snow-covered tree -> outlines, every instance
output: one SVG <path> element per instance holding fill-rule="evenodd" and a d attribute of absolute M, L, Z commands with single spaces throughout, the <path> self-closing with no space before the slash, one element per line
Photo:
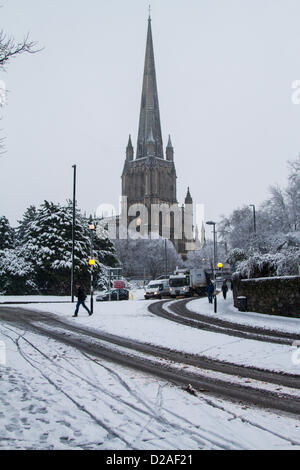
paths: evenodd
<path fill-rule="evenodd" d="M 34 268 L 34 280 L 41 293 L 54 294 L 66 294 L 70 292 L 70 275 L 72 263 L 72 226 L 73 218 L 72 207 L 70 203 L 64 206 L 46 201 L 37 210 L 31 207 L 26 211 L 18 229 L 20 252 L 26 262 L 31 263 Z M 88 220 L 81 215 L 79 210 L 76 210 L 75 237 L 74 257 L 75 263 L 75 278 L 86 284 L 87 288 L 90 284 L 90 267 L 88 263 L 91 256 L 92 235 L 94 244 L 93 256 L 96 262 L 94 269 L 95 284 L 99 281 L 106 265 L 115 265 L 117 261 L 112 243 L 105 237 L 101 240 L 94 236 L 89 229 Z"/>
<path fill-rule="evenodd" d="M 27 208 L 24 214 L 22 219 L 18 222 L 18 226 L 16 230 L 16 238 L 17 244 L 23 245 L 25 235 L 29 226 L 35 218 L 37 214 L 37 210 L 35 206 L 32 205 L 28 208 Z"/>
<path fill-rule="evenodd" d="M 248 206 L 244 206 L 233 211 L 233 213 L 228 217 L 222 217 L 220 223 L 218 224 L 217 229 L 220 239 L 228 246 L 232 249 L 237 248 L 244 249 L 248 249 L 252 246 L 256 245 L 258 240 L 257 236 L 254 232 L 253 213 L 251 208 Z"/>
<path fill-rule="evenodd" d="M 296 161 L 289 162 L 289 174 L 286 189 L 275 185 L 270 187 L 270 197 L 256 208 L 256 230 L 254 234 L 253 217 L 252 210 L 247 206 L 236 210 L 228 217 L 223 217 L 218 227 L 221 238 L 226 242 L 231 250 L 228 259 L 234 270 L 236 267 L 242 276 L 264 276 L 298 274 L 300 243 L 300 156 Z"/>
<path fill-rule="evenodd" d="M 286 191 L 288 201 L 290 217 L 293 231 L 300 231 L 300 155 L 296 161 L 289 162 L 289 170 L 288 185 Z"/>
<path fill-rule="evenodd" d="M 39 291 L 34 280 L 34 269 L 33 264 L 25 260 L 19 248 L 18 247 L 14 249 L 6 249 L 0 252 L 0 293 L 8 295 L 18 295 L 36 293 Z"/>
<path fill-rule="evenodd" d="M 14 244 L 14 231 L 11 227 L 8 220 L 5 216 L 0 216 L 0 250 L 3 250 L 7 248 L 12 248 Z"/>
<path fill-rule="evenodd" d="M 198 250 L 189 252 L 187 255 L 187 259 L 184 263 L 185 266 L 189 268 L 202 268 L 210 270 L 213 270 L 214 266 L 213 262 L 214 260 L 214 244 L 212 240 L 207 240 L 202 248 Z M 222 243 L 218 242 L 216 246 L 216 261 L 215 259 L 216 266 L 220 261 L 224 264 L 227 262 L 226 247 L 222 241 Z"/>
<path fill-rule="evenodd" d="M 165 241 L 163 238 L 155 239 L 141 238 L 136 239 L 116 240 L 115 244 L 118 257 L 122 263 L 124 274 L 128 276 L 133 276 L 143 278 L 144 274 L 154 279 L 161 275 L 165 275 L 166 265 L 166 258 L 167 260 L 167 269 L 168 273 L 173 272 L 177 266 L 182 262 L 175 249 L 174 246 L 170 240 Z"/>

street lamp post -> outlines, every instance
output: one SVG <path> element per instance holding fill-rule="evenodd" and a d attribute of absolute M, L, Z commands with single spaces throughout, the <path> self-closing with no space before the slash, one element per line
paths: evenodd
<path fill-rule="evenodd" d="M 167 239 L 165 239 L 165 246 L 164 244 L 165 252 L 165 274 L 166 280 L 168 276 L 167 275 L 168 267 L 167 252 Z"/>
<path fill-rule="evenodd" d="M 71 298 L 72 304 L 74 301 L 74 266 L 75 238 L 75 233 L 76 213 L 76 165 L 72 165 L 73 171 L 73 211 L 72 232 L 72 257 L 71 278 Z"/>
<path fill-rule="evenodd" d="M 256 235 L 256 212 L 255 205 L 253 204 L 248 205 L 253 208 L 253 224 L 254 232 Z"/>
<path fill-rule="evenodd" d="M 95 273 L 93 273 L 95 262 L 94 258 L 93 257 L 93 250 L 94 252 L 93 245 L 93 233 L 95 229 L 95 225 L 92 223 L 90 223 L 89 226 L 91 237 L 90 236 L 91 246 L 91 258 L 89 262 L 91 269 L 91 286 L 90 291 L 91 289 L 90 308 L 92 314 L 93 312 L 93 281 L 94 283 L 93 274 Z"/>
<path fill-rule="evenodd" d="M 207 225 L 212 225 L 213 227 L 213 237 L 214 241 L 213 256 L 213 270 L 214 286 L 215 290 L 214 295 L 214 312 L 217 313 L 217 305 L 216 286 L 216 253 L 217 249 L 216 244 L 216 222 L 210 221 L 206 222 Z"/>

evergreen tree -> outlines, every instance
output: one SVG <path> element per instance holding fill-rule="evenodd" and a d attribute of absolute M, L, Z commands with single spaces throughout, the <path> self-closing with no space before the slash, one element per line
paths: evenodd
<path fill-rule="evenodd" d="M 14 231 L 10 226 L 8 219 L 4 216 L 0 216 L 0 250 L 3 250 L 7 248 L 12 248 L 14 244 Z"/>
<path fill-rule="evenodd" d="M 20 226 L 21 252 L 27 262 L 32 262 L 34 267 L 34 279 L 41 293 L 48 294 L 68 294 L 70 290 L 70 275 L 72 263 L 72 231 L 73 215 L 71 202 L 64 206 L 45 201 L 37 211 L 28 209 Z M 77 208 L 76 212 L 74 257 L 75 271 L 75 277 L 88 287 L 90 283 L 90 268 L 88 262 L 91 255 L 91 235 L 87 219 L 83 218 Z M 96 283 L 102 275 L 106 264 L 116 264 L 117 260 L 114 254 L 114 248 L 108 237 L 102 239 L 94 238 L 94 256 L 96 264 L 93 270 Z"/>
<path fill-rule="evenodd" d="M 25 234 L 30 223 L 35 219 L 37 212 L 37 210 L 35 206 L 31 205 L 25 212 L 21 221 L 18 221 L 18 226 L 16 230 L 16 235 L 18 245 L 23 243 Z"/>
<path fill-rule="evenodd" d="M 6 249 L 1 251 L 0 262 L 0 293 L 8 295 L 20 295 L 36 293 L 38 292 L 37 286 L 34 280 L 34 268 L 32 264 L 24 259 L 23 255 L 18 246 L 14 249 Z"/>

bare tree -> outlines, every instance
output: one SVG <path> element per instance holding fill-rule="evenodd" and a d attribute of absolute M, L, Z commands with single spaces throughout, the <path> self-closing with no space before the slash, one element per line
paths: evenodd
<path fill-rule="evenodd" d="M 28 53 L 33 54 L 37 52 L 42 49 L 37 49 L 37 43 L 30 40 L 28 34 L 24 37 L 22 41 L 18 42 L 12 37 L 7 36 L 7 34 L 2 30 L 0 30 L 0 70 L 4 71 L 6 66 L 12 58 L 23 53 Z M 0 136 L 0 157 L 5 153 L 4 144 L 4 138 Z M 1 101 L 0 99 L 0 107 L 3 106 L 4 101 L 3 96 Z M 3 95 L 7 92 L 4 90 L 0 90 Z"/>
<path fill-rule="evenodd" d="M 0 32 L 0 67 L 3 71 L 5 65 L 15 56 L 26 52 L 27 53 L 33 54 L 39 51 L 37 48 L 37 43 L 29 39 L 28 33 L 21 42 L 17 42 L 13 37 L 9 37 L 2 29 Z"/>

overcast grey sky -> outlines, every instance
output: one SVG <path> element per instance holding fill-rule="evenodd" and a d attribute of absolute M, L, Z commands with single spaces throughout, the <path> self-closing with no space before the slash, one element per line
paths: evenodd
<path fill-rule="evenodd" d="M 152 0 L 152 26 L 164 147 L 170 132 L 175 151 L 175 161 L 178 179 L 178 201 L 182 201 L 189 185 L 195 202 L 205 204 L 206 218 L 218 220 L 220 214 L 228 214 L 237 206 L 253 203 L 258 204 L 268 196 L 268 185 L 276 183 L 285 184 L 287 173 L 286 161 L 297 157 L 300 151 L 300 105 L 291 104 L 291 83 L 300 78 L 300 0 Z M 7 153 L 0 161 L 0 210 L 14 225 L 29 204 L 40 204 L 45 199 L 63 202 L 72 195 L 72 163 L 78 164 L 78 204 L 84 211 L 94 212 L 100 203 L 118 203 L 121 189 L 121 175 L 129 132 L 136 147 L 147 25 L 149 0 L 2 0 L 0 27 L 20 40 L 27 31 L 45 49 L 38 54 L 19 57 L 12 61 L 0 78 L 5 80 L 9 93 L 1 124 L 6 136 Z"/>

